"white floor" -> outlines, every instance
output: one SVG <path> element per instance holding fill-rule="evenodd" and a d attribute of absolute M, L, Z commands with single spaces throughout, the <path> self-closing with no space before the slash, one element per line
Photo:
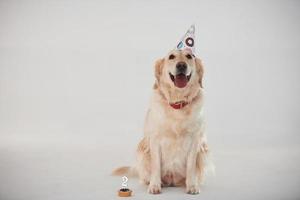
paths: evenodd
<path fill-rule="evenodd" d="M 108 199 L 117 199 L 117 190 L 121 187 L 122 179 L 118 177 L 113 177 L 109 175 L 112 169 L 118 166 L 132 163 L 134 156 L 135 141 L 126 141 L 126 145 L 112 136 L 106 137 L 104 142 L 102 137 L 95 138 L 71 136 L 59 137 L 55 135 L 42 138 L 38 135 L 23 137 L 19 135 L 7 137 L 0 142 L 0 200 L 34 200 L 47 199 L 51 200 Z M 209 176 L 199 195 L 193 196 L 184 193 L 184 188 L 163 188 L 162 194 L 154 196 L 146 193 L 146 187 L 139 184 L 136 179 L 130 179 L 128 183 L 134 194 L 131 199 L 247 199 L 299 199 L 300 195 L 299 187 L 300 183 L 300 169 L 297 164 L 300 158 L 300 149 L 298 145 L 271 144 L 267 145 L 262 144 L 236 145 L 226 145 L 214 144 L 213 149 L 214 160 L 216 167 L 216 177 Z"/>

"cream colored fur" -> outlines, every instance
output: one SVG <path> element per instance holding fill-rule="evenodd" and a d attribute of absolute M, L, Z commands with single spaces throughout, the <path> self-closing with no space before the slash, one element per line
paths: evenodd
<path fill-rule="evenodd" d="M 122 174 L 135 171 L 143 183 L 148 184 L 148 192 L 154 194 L 161 193 L 161 186 L 176 186 L 185 185 L 187 193 L 196 194 L 200 192 L 200 184 L 203 178 L 206 157 L 208 151 L 205 132 L 205 126 L 203 112 L 203 90 L 202 86 L 203 68 L 200 59 L 196 58 L 189 59 L 185 56 L 190 52 L 175 50 L 169 53 L 166 57 L 158 60 L 155 65 L 155 73 L 156 81 L 154 85 L 153 93 L 149 109 L 146 116 L 144 128 L 144 136 L 138 146 L 137 153 L 137 162 L 135 166 L 130 168 L 121 168 L 116 170 L 115 174 Z M 176 88 L 170 78 L 169 72 L 174 73 L 176 62 L 183 61 L 188 64 L 188 73 L 192 73 L 191 78 L 185 88 Z M 189 103 L 181 109 L 175 109 L 170 106 L 170 103 L 174 103 L 179 101 L 185 101 Z M 168 59 L 170 54 L 175 55 L 175 59 Z"/>

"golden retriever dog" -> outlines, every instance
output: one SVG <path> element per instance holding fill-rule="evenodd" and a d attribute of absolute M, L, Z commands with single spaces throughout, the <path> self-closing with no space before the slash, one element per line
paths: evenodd
<path fill-rule="evenodd" d="M 112 173 L 115 175 L 131 175 L 136 174 L 142 182 L 148 185 L 148 193 L 155 194 L 161 193 L 161 186 L 185 186 L 188 194 L 198 194 L 200 191 L 200 184 L 203 179 L 206 158 L 208 153 L 205 131 L 205 127 L 203 115 L 203 89 L 202 85 L 203 73 L 203 66 L 200 59 L 196 57 L 186 50 L 173 50 L 165 57 L 156 61 L 155 68 L 155 76 L 156 80 L 153 89 L 153 94 L 148 112 L 146 116 L 144 128 L 144 137 L 140 142 L 137 149 L 137 161 L 135 165 L 131 167 L 122 167 L 117 169 Z"/>

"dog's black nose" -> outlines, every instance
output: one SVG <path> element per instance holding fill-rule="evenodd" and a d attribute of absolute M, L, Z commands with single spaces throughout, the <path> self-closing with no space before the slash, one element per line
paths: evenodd
<path fill-rule="evenodd" d="M 184 62 L 178 62 L 176 65 L 177 72 L 180 73 L 185 73 L 187 69 L 187 64 Z"/>

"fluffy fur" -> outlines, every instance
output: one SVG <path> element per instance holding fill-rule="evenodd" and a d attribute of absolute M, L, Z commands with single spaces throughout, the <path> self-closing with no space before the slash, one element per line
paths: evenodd
<path fill-rule="evenodd" d="M 146 116 L 144 128 L 144 136 L 138 145 L 137 152 L 137 161 L 134 167 L 123 167 L 115 170 L 112 174 L 119 175 L 137 175 L 142 182 L 148 185 L 148 192 L 152 194 L 156 194 L 161 192 L 161 186 L 180 186 L 185 185 L 187 193 L 196 194 L 200 193 L 200 184 L 203 180 L 205 161 L 208 153 L 208 149 L 206 140 L 204 119 L 203 114 L 203 87 L 202 83 L 203 75 L 203 67 L 199 58 L 186 56 L 191 53 L 185 51 L 173 50 L 165 57 L 156 61 L 155 68 L 155 74 L 156 80 L 153 89 L 153 94 L 150 106 Z M 184 88 L 176 87 L 170 77 L 170 73 L 174 74 L 176 70 L 176 63 L 184 61 L 187 65 L 187 73 L 192 74 L 188 83 Z M 189 102 L 186 106 L 180 109 L 174 109 L 169 104 L 181 101 Z M 175 58 L 170 59 L 171 53 Z"/>

